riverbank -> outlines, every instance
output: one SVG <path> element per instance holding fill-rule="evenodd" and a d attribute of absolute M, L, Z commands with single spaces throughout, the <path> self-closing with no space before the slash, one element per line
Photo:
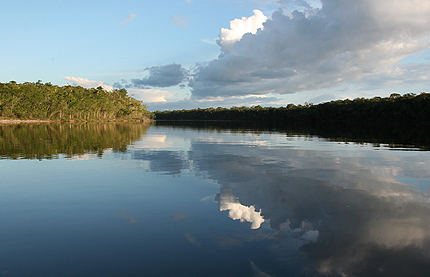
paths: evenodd
<path fill-rule="evenodd" d="M 152 119 L 144 120 L 98 120 L 100 121 L 94 120 L 88 121 L 70 120 L 66 121 L 62 120 L 39 120 L 27 119 L 23 120 L 19 119 L 0 119 L 0 124 L 10 124 L 35 123 L 70 123 L 87 122 L 91 122 L 110 123 L 114 123 L 135 122 L 150 122 L 154 121 Z"/>
<path fill-rule="evenodd" d="M 60 122 L 57 120 L 58 121 L 46 120 L 25 120 L 7 119 L 1 119 L 0 122 L 0 124 L 12 124 L 29 123 L 43 123 L 56 122 Z"/>

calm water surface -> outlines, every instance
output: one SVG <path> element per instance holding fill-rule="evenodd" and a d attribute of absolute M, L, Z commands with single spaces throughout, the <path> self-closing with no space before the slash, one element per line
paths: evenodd
<path fill-rule="evenodd" d="M 0 125 L 0 248 L 0 275 L 9 276 L 426 276 L 430 269 L 430 152 L 417 148 L 390 147 L 386 144 L 339 142 L 313 135 L 268 131 L 176 127 L 172 126 L 39 124 L 35 125 Z"/>

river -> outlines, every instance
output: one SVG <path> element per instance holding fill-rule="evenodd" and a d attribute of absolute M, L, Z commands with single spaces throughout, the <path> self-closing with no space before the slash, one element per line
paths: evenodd
<path fill-rule="evenodd" d="M 134 124 L 40 124 L 0 125 L 0 275 L 9 276 L 426 276 L 430 269 L 430 155 L 428 143 L 423 135 L 403 132 L 414 140 L 405 140 L 383 132 L 379 137 L 352 131 L 343 134 L 283 128 L 262 128 L 244 125 L 159 123 L 150 125 Z"/>

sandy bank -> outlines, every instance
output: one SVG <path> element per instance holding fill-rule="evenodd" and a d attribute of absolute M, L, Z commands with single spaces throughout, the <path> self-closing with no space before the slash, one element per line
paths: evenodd
<path fill-rule="evenodd" d="M 57 122 L 59 121 L 43 120 L 26 120 L 8 119 L 1 119 L 0 122 L 0 124 L 11 124 L 28 123 L 44 123 L 53 122 Z"/>

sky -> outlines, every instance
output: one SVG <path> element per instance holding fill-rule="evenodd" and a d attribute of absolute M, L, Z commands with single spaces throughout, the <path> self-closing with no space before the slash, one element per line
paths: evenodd
<path fill-rule="evenodd" d="M 339 99 L 386 97 L 393 93 L 411 93 L 430 92 L 430 0 L 424 0 L 181 0 L 147 1 L 123 0 L 119 1 L 81 0 L 72 1 L 34 0 L 1 1 L 0 18 L 0 32 L 3 38 L 0 44 L 0 82 L 49 82 L 56 85 L 78 85 L 89 88 L 101 86 L 108 90 L 126 88 L 129 94 L 142 101 L 152 111 L 216 107 L 251 106 L 259 105 L 277 107 L 289 104 L 319 103 Z"/>

